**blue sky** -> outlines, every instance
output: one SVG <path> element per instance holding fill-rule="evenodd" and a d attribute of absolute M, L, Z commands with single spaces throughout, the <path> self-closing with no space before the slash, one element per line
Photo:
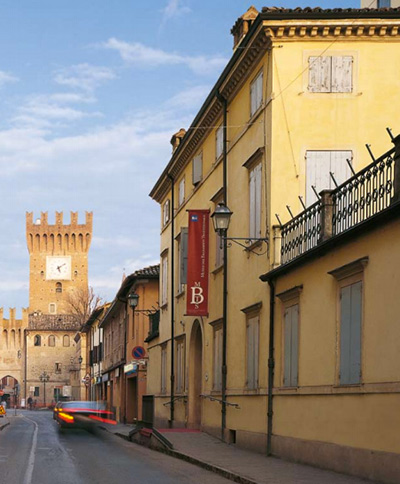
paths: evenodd
<path fill-rule="evenodd" d="M 94 233 L 89 260 L 90 283 L 98 294 L 107 299 L 112 299 L 121 282 L 123 271 L 128 273 L 159 261 L 159 206 L 147 196 L 171 155 L 170 137 L 173 133 L 189 125 L 232 53 L 231 27 L 252 3 L 258 10 L 267 5 L 285 6 L 358 7 L 358 2 L 275 2 L 231 0 L 155 0 L 146 2 L 133 0 L 2 0 L 0 6 L 0 206 L 2 223 L 0 233 L 0 306 L 21 308 L 28 305 L 29 262 L 25 239 L 25 211 L 33 211 L 36 219 L 42 211 L 49 211 L 49 221 L 53 224 L 55 211 L 65 211 L 64 221 L 69 221 L 69 211 L 78 211 L 83 222 L 85 210 L 94 211 Z"/>

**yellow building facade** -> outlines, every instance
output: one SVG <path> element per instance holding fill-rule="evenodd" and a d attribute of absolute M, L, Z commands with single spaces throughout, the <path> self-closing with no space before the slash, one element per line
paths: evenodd
<path fill-rule="evenodd" d="M 316 193 L 339 184 L 368 163 L 365 144 L 370 143 L 374 153 L 384 152 L 391 142 L 384 128 L 395 124 L 397 117 L 396 95 L 397 87 L 400 12 L 350 10 L 346 11 L 263 9 L 261 13 L 252 8 L 231 29 L 235 40 L 234 54 L 187 131 L 182 130 L 172 138 L 173 150 L 172 157 L 149 195 L 161 206 L 160 323 L 159 337 L 149 344 L 148 393 L 154 395 L 156 426 L 197 427 L 242 446 L 265 453 L 268 445 L 268 377 L 270 292 L 258 277 L 277 265 L 273 243 L 276 214 L 283 224 L 305 206 L 313 205 L 317 199 Z M 185 250 L 188 222 L 187 210 L 204 209 L 213 213 L 219 202 L 224 202 L 233 213 L 227 237 L 250 239 L 250 246 L 243 240 L 244 248 L 231 240 L 224 262 L 219 239 L 210 226 L 209 247 L 209 289 L 208 316 L 186 317 Z M 226 399 L 222 398 L 223 377 L 221 368 L 224 349 L 223 319 L 224 271 L 227 279 L 226 346 Z M 226 407 L 226 419 L 222 419 L 221 410 Z M 282 425 L 285 420 L 285 410 L 282 405 Z"/>

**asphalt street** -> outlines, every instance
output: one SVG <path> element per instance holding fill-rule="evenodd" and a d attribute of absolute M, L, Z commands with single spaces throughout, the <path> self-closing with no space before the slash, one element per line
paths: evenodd
<path fill-rule="evenodd" d="M 193 465 L 123 440 L 102 430 L 92 433 L 82 430 L 70 430 L 60 433 L 50 411 L 18 411 L 16 416 L 9 416 L 10 424 L 0 432 L 0 484 L 85 484 L 90 483 L 103 484 L 149 484 L 196 483 L 219 484 L 231 482 L 213 473 Z"/>

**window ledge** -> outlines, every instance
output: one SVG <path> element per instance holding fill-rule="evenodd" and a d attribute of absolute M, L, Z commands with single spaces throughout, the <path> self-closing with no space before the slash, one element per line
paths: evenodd
<path fill-rule="evenodd" d="M 163 310 L 167 309 L 168 305 L 168 302 L 165 303 L 160 306 L 160 309 Z"/>
<path fill-rule="evenodd" d="M 177 299 L 178 299 L 182 298 L 185 294 L 186 292 L 184 288 L 183 290 L 177 293 L 175 297 Z"/>

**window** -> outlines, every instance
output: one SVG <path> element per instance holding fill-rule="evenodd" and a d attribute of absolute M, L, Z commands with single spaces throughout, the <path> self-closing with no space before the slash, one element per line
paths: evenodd
<path fill-rule="evenodd" d="M 168 258 L 167 254 L 166 254 L 162 256 L 161 277 L 161 305 L 163 306 L 167 304 L 168 300 Z"/>
<path fill-rule="evenodd" d="M 50 303 L 49 306 L 49 313 L 52 314 L 56 314 L 56 304 L 54 303 Z"/>
<path fill-rule="evenodd" d="M 262 103 L 263 99 L 263 72 L 261 71 L 253 81 L 250 86 L 250 105 L 251 103 L 250 115 L 253 116 L 260 107 Z"/>
<path fill-rule="evenodd" d="M 163 206 L 163 226 L 165 226 L 170 220 L 170 199 L 166 200 Z"/>
<path fill-rule="evenodd" d="M 213 344 L 213 390 L 220 391 L 222 387 L 222 325 L 220 324 L 214 327 Z"/>
<path fill-rule="evenodd" d="M 185 200 L 185 178 L 183 177 L 179 183 L 178 190 L 178 206 L 184 205 L 183 204 Z"/>
<path fill-rule="evenodd" d="M 202 152 L 193 158 L 192 165 L 192 181 L 193 185 L 197 185 L 202 179 L 202 161 L 203 157 Z"/>
<path fill-rule="evenodd" d="M 40 388 L 35 386 L 34 389 L 34 395 L 32 396 L 36 397 L 39 397 L 40 393 Z"/>
<path fill-rule="evenodd" d="M 185 380 L 184 376 L 185 370 L 185 360 L 184 343 L 184 339 L 182 339 L 177 341 L 176 346 L 176 393 L 183 393 L 185 389 Z"/>
<path fill-rule="evenodd" d="M 39 335 L 35 335 L 34 338 L 34 346 L 41 346 L 41 336 Z"/>
<path fill-rule="evenodd" d="M 350 169 L 346 160 L 352 161 L 352 151 L 306 151 L 306 206 L 310 205 L 317 201 L 316 196 L 312 187 L 313 185 L 318 194 L 325 189 L 334 189 L 335 185 L 330 174 L 331 171 L 338 185 L 346 181 L 351 175 Z"/>
<path fill-rule="evenodd" d="M 70 337 L 68 335 L 64 335 L 63 338 L 63 346 L 65 347 L 69 347 L 70 345 Z"/>
<path fill-rule="evenodd" d="M 390 8 L 391 6 L 391 0 L 378 0 L 377 3 L 377 8 Z"/>
<path fill-rule="evenodd" d="M 261 178 L 261 163 L 259 163 L 249 170 L 249 237 L 260 238 L 261 236 L 261 185 L 262 187 Z"/>
<path fill-rule="evenodd" d="M 57 282 L 56 285 L 56 291 L 57 293 L 61 293 L 62 291 L 62 284 L 61 282 Z"/>
<path fill-rule="evenodd" d="M 310 92 L 331 93 L 341 93 L 352 92 L 352 72 L 353 56 L 309 56 L 309 82 L 308 89 Z"/>
<path fill-rule="evenodd" d="M 247 336 L 247 389 L 254 389 L 258 388 L 258 363 L 259 341 L 259 314 L 254 316 L 248 316 L 246 324 Z"/>
<path fill-rule="evenodd" d="M 294 387 L 298 385 L 298 328 L 299 306 L 298 304 L 294 304 L 285 308 L 284 317 L 284 367 L 283 386 Z"/>
<path fill-rule="evenodd" d="M 61 374 L 61 363 L 55 363 L 55 373 L 57 374 Z"/>
<path fill-rule="evenodd" d="M 359 281 L 340 288 L 340 374 L 339 376 L 340 384 L 356 384 L 361 382 L 361 334 L 362 312 L 362 282 Z"/>
<path fill-rule="evenodd" d="M 50 347 L 54 347 L 55 345 L 55 337 L 54 335 L 50 335 L 48 338 L 48 346 Z"/>
<path fill-rule="evenodd" d="M 217 160 L 222 156 L 223 152 L 224 145 L 223 142 L 223 125 L 219 126 L 216 132 L 216 160 Z"/>
<path fill-rule="evenodd" d="M 181 294 L 184 290 L 184 286 L 187 281 L 187 269 L 188 247 L 188 228 L 181 228 L 181 232 L 178 237 L 177 242 L 178 240 L 178 294 Z"/>
<path fill-rule="evenodd" d="M 166 345 L 165 345 L 161 347 L 161 393 L 166 393 L 167 389 L 167 349 Z"/>
<path fill-rule="evenodd" d="M 215 268 L 218 268 L 222 266 L 224 261 L 224 254 L 223 241 L 219 233 L 215 231 Z M 216 208 L 218 204 L 223 202 L 223 200 L 222 195 L 217 198 L 213 199 Z"/>

